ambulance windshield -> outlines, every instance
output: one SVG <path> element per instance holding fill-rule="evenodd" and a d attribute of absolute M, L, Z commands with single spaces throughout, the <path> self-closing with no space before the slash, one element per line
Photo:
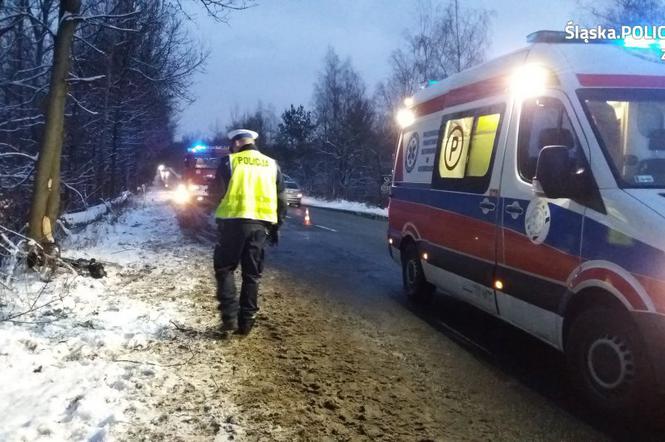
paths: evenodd
<path fill-rule="evenodd" d="M 581 100 L 601 145 L 622 187 L 665 188 L 665 90 L 592 89 L 579 91 Z"/>

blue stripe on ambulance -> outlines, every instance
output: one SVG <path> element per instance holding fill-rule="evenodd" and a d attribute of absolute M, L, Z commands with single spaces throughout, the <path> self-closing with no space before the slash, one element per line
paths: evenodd
<path fill-rule="evenodd" d="M 439 209 L 478 219 L 482 221 L 487 221 L 487 217 L 483 215 L 479 207 L 480 202 L 488 196 L 483 195 L 433 190 L 429 188 L 429 183 L 422 186 L 415 186 L 411 184 L 397 186 L 393 187 L 392 192 L 393 198 L 413 203 L 421 204 L 433 207 Z"/>
<path fill-rule="evenodd" d="M 582 260 L 605 260 L 610 261 L 630 272 L 658 279 L 665 280 L 665 252 L 622 234 L 588 217 L 584 221 L 584 239 L 581 252 Z M 432 190 L 429 184 L 411 184 L 393 187 L 393 198 L 410 202 L 421 204 L 471 217 L 480 221 L 489 222 L 479 209 L 478 205 L 486 196 L 482 195 Z M 578 256 L 580 252 L 580 236 L 583 216 L 581 214 L 554 204 L 550 204 L 551 217 L 550 230 L 544 244 L 572 256 Z M 503 216 L 503 226 L 525 236 L 524 213 L 514 220 L 510 215 Z M 502 198 L 502 213 L 506 206 L 517 200 L 525 212 L 530 201 L 511 198 Z M 552 309 L 552 304 L 548 303 L 548 307 Z M 532 277 L 527 277 L 533 283 Z"/>

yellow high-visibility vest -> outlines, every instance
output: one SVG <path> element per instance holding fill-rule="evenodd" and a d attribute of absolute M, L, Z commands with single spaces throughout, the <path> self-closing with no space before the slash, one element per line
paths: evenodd
<path fill-rule="evenodd" d="M 277 164 L 273 159 L 255 150 L 251 149 L 229 155 L 231 170 L 231 178 L 225 194 L 216 211 L 216 218 L 225 219 L 249 219 L 277 223 L 278 219 L 277 215 L 278 199 L 276 183 L 277 179 Z"/>

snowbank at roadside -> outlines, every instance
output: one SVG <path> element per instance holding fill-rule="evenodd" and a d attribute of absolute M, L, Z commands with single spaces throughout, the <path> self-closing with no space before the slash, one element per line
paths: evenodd
<path fill-rule="evenodd" d="M 148 397 L 168 394 L 167 387 L 178 373 L 150 352 L 151 343 L 174 338 L 173 322 L 182 321 L 182 312 L 176 296 L 166 296 L 177 282 L 178 290 L 195 286 L 195 275 L 186 270 L 187 251 L 165 194 L 155 193 L 122 214 L 115 224 L 94 223 L 63 243 L 63 255 L 78 258 L 94 258 L 105 263 L 108 278 L 96 280 L 62 272 L 50 283 L 41 282 L 36 274 L 20 275 L 11 291 L 0 286 L 0 415 L 0 441 L 37 440 L 106 440 L 111 432 L 156 419 L 159 412 L 149 405 Z"/>
<path fill-rule="evenodd" d="M 382 208 L 368 205 L 364 203 L 341 200 L 337 200 L 329 201 L 313 197 L 305 196 L 302 199 L 302 204 L 308 206 L 318 207 L 363 214 L 366 214 L 383 217 L 387 218 L 388 214 L 387 208 Z"/>

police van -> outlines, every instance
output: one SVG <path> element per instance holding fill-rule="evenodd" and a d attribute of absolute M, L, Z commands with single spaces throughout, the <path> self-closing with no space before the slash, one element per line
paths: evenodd
<path fill-rule="evenodd" d="M 588 44 L 565 40 L 563 32 L 540 31 L 528 36 L 528 47 L 450 77 L 409 97 L 397 117 L 402 129 L 397 148 L 390 199 L 388 241 L 391 256 L 401 264 L 405 291 L 415 301 L 427 300 L 436 289 L 471 304 L 527 332 L 565 353 L 574 384 L 592 404 L 607 412 L 625 411 L 654 398 L 665 386 L 665 65 L 661 60 L 662 48 L 641 40 Z"/>

